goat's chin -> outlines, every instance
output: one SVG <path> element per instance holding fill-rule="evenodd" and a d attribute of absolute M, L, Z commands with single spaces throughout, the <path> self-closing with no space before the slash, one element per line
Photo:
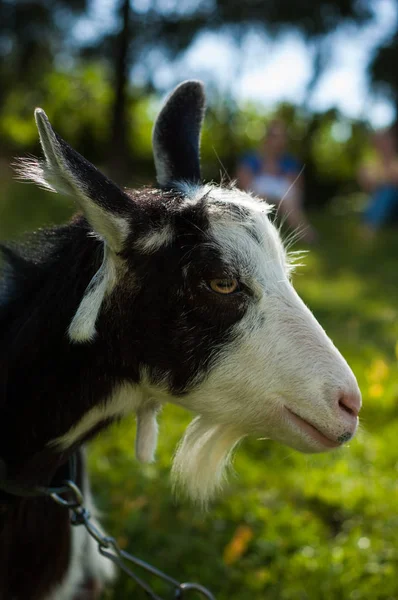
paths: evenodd
<path fill-rule="evenodd" d="M 192 501 L 205 508 L 207 504 L 220 490 L 225 479 L 227 468 L 231 463 L 232 453 L 235 447 L 244 435 L 231 425 L 212 423 L 202 416 L 198 416 L 190 424 L 176 450 L 172 470 L 173 487 L 176 493 L 183 493 L 190 497 Z"/>

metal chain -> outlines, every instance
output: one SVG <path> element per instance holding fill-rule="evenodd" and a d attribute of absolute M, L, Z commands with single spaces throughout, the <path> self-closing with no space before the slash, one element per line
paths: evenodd
<path fill-rule="evenodd" d="M 83 525 L 89 534 L 97 543 L 100 554 L 113 562 L 141 587 L 152 600 L 164 600 L 161 596 L 157 595 L 147 583 L 134 573 L 126 563 L 127 561 L 149 573 L 154 576 L 159 578 L 175 589 L 174 600 L 185 600 L 187 597 L 187 592 L 195 591 L 208 600 L 216 600 L 211 592 L 199 584 L 193 583 L 181 583 L 147 563 L 128 553 L 120 548 L 115 538 L 104 535 L 92 521 L 90 513 L 84 505 L 84 500 L 82 492 L 74 482 L 70 481 L 66 481 L 61 492 L 48 494 L 58 504 L 72 511 L 71 524 L 75 526 Z"/>

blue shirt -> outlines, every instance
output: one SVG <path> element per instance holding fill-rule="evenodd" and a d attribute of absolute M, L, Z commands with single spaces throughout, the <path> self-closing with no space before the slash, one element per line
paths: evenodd
<path fill-rule="evenodd" d="M 298 160 L 289 154 L 285 154 L 280 157 L 277 162 L 280 171 L 278 175 L 289 175 L 298 173 L 301 169 L 301 165 Z M 248 168 L 255 177 L 263 172 L 263 158 L 259 154 L 253 153 L 248 153 L 241 158 L 240 165 Z"/>

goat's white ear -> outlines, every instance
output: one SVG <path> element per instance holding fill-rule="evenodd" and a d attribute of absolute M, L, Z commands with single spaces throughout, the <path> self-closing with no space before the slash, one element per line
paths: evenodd
<path fill-rule="evenodd" d="M 200 182 L 201 177 L 199 148 L 200 144 L 200 135 L 205 106 L 205 95 L 202 81 L 185 81 L 177 87 L 167 99 L 155 123 L 153 134 L 153 151 L 158 183 L 163 187 L 170 187 L 177 181 Z"/>
<path fill-rule="evenodd" d="M 43 109 L 37 108 L 35 112 L 35 117 L 43 150 L 45 157 L 44 161 L 33 159 L 20 159 L 17 164 L 17 172 L 23 178 L 34 182 L 49 190 L 73 197 L 76 201 L 96 233 L 100 235 L 112 250 L 116 252 L 121 250 L 129 231 L 128 218 L 132 210 L 132 202 L 121 189 L 67 144 L 53 129 Z"/>

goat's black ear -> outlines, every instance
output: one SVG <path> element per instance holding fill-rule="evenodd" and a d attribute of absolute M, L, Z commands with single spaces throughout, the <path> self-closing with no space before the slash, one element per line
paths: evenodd
<path fill-rule="evenodd" d="M 201 127 L 203 119 L 205 106 L 205 97 L 203 84 L 198 81 L 186 81 L 178 86 L 167 99 L 156 121 L 153 132 L 153 151 L 158 183 L 164 187 L 172 186 L 174 182 L 183 180 L 191 182 L 199 182 L 201 178 L 199 148 Z"/>
<path fill-rule="evenodd" d="M 38 108 L 34 113 L 45 158 L 45 162 L 34 159 L 21 159 L 17 164 L 18 174 L 23 178 L 34 182 L 51 191 L 58 192 L 73 197 L 76 201 L 96 233 L 100 235 L 111 249 L 116 252 L 120 251 L 127 236 L 129 228 L 128 219 L 132 210 L 132 202 L 121 189 L 67 144 L 53 129 L 44 111 Z"/>

